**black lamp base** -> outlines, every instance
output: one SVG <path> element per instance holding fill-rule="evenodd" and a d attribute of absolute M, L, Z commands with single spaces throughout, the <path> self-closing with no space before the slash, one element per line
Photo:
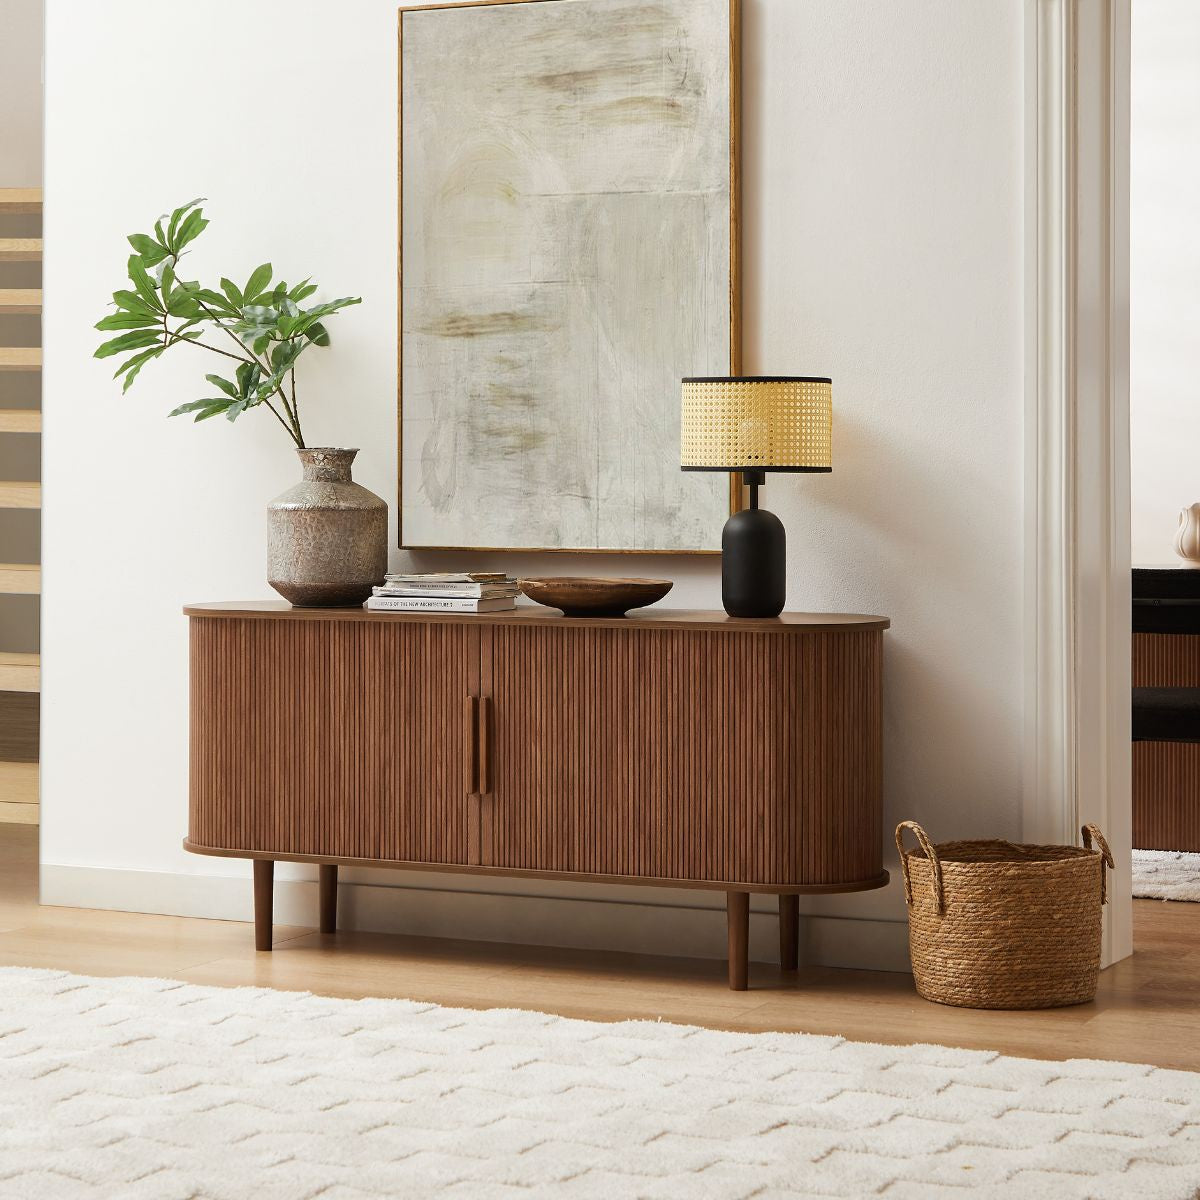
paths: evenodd
<path fill-rule="evenodd" d="M 783 609 L 786 597 L 786 538 L 783 524 L 774 514 L 757 507 L 757 486 L 751 485 L 751 507 L 731 515 L 724 527 L 722 535 L 722 602 L 727 613 L 734 617 L 776 617 Z"/>

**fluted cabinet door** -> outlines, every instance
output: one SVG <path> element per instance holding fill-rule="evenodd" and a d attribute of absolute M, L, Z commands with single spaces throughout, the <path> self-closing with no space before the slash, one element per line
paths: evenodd
<path fill-rule="evenodd" d="M 478 669 L 478 631 L 458 624 L 210 619 L 191 622 L 191 681 L 192 697 L 190 841 L 202 847 L 227 847 L 252 852 L 460 864 L 467 862 L 467 799 L 462 782 L 465 747 L 463 703 Z"/>
<path fill-rule="evenodd" d="M 882 871 L 879 804 L 881 632 L 871 631 L 817 634 L 596 628 L 580 625 L 533 629 L 497 623 L 484 637 L 484 691 L 490 694 L 489 785 L 480 802 L 481 862 L 495 867 L 669 880 L 788 885 L 852 883 L 876 878 Z"/>
<path fill-rule="evenodd" d="M 1200 687 L 1200 634 L 1164 634 L 1137 632 L 1132 635 L 1132 687 Z"/>

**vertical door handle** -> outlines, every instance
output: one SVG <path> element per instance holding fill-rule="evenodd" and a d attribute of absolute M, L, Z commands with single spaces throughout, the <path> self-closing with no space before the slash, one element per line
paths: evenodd
<path fill-rule="evenodd" d="M 492 771 L 492 760 L 491 699 L 487 697 L 481 697 L 479 701 L 478 734 L 479 755 L 478 760 L 477 779 L 479 793 L 483 795 L 490 794 L 494 786 Z"/>
<path fill-rule="evenodd" d="M 464 790 L 467 795 L 475 794 L 478 790 L 479 769 L 478 720 L 479 699 L 469 695 L 465 698 L 464 715 Z"/>

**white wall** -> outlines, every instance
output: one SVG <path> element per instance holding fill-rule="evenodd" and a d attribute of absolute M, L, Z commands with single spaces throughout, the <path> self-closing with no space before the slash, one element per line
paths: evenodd
<path fill-rule="evenodd" d="M 1132 526 L 1133 563 L 1149 565 L 1176 561 L 1173 544 L 1180 509 L 1200 500 L 1200 173 L 1200 10 L 1193 0 L 1136 0 L 1132 7 L 1131 138 L 1131 382 L 1130 391 Z"/>
<path fill-rule="evenodd" d="M 124 400 L 92 353 L 92 325 L 123 272 L 125 235 L 173 203 L 206 194 L 211 225 L 195 254 L 196 270 L 244 276 L 263 258 L 291 277 L 310 273 L 331 292 L 359 291 L 365 303 L 333 322 L 334 348 L 307 361 L 302 385 L 312 442 L 362 446 L 356 478 L 390 500 L 395 496 L 395 3 L 385 0 L 340 5 L 298 0 L 280 22 L 276 4 L 213 0 L 199 22 L 188 9 L 131 0 L 85 5 L 49 0 L 48 22 L 43 896 L 46 900 L 243 916 L 250 910 L 245 865 L 185 855 L 187 724 L 185 600 L 265 597 L 263 503 L 293 480 L 297 466 L 270 418 L 195 426 L 163 418 L 168 407 L 197 395 L 205 356 L 184 351 L 150 368 Z M 789 608 L 882 612 L 893 617 L 886 658 L 886 826 L 915 815 L 938 837 L 1018 833 L 1020 771 L 1023 80 L 1021 6 L 1006 0 L 745 1 L 744 26 L 745 367 L 752 372 L 830 373 L 835 381 L 835 470 L 831 477 L 774 477 L 764 496 L 789 528 Z M 460 900 L 443 893 L 384 907 L 363 888 L 360 922 L 429 930 L 465 905 L 464 933 L 663 948 L 659 931 L 688 926 L 678 948 L 722 954 L 722 923 L 677 909 L 653 922 L 634 906 Z M 718 567 L 712 561 L 555 559 L 553 569 L 672 575 L 676 605 L 719 607 Z M 821 921 L 809 925 L 812 956 L 830 961 L 903 962 L 903 926 Z M 809 911 L 899 921 L 904 916 L 895 886 L 885 893 L 813 901 Z M 600 888 L 441 879 L 434 886 L 509 894 L 602 897 Z M 716 904 L 719 896 L 624 889 L 619 898 L 651 904 Z M 163 100 L 161 45 L 172 46 L 169 95 Z M 546 570 L 544 560 L 497 559 L 513 570 Z M 271 100 L 271 85 L 288 80 L 287 100 Z M 459 561 L 426 554 L 422 567 Z"/>

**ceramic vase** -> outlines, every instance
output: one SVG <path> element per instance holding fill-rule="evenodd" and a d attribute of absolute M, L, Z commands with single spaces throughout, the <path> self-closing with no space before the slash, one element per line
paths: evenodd
<path fill-rule="evenodd" d="M 358 449 L 332 448 L 309 448 L 297 450 L 303 469 L 303 479 L 268 504 L 268 583 L 296 607 L 333 607 L 360 604 L 371 594 L 372 585 L 380 583 L 387 569 L 387 505 L 381 498 L 352 481 L 351 466 Z"/>
<path fill-rule="evenodd" d="M 1178 556 L 1189 564 L 1200 566 L 1200 503 L 1196 503 L 1180 511 L 1179 524 L 1175 540 L 1175 550 Z"/>

